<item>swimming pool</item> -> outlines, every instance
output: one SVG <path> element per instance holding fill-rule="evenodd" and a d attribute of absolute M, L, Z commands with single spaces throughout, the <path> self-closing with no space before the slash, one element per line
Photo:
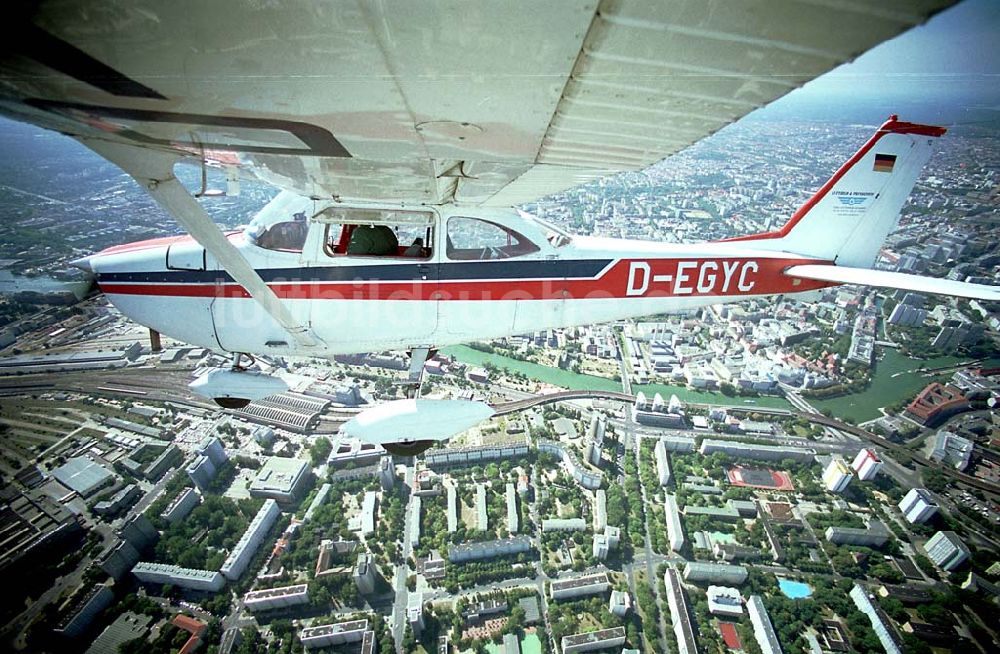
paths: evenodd
<path fill-rule="evenodd" d="M 810 597 L 813 591 L 811 587 L 805 583 L 781 578 L 778 582 L 781 592 L 787 597 L 793 599 L 798 599 Z"/>

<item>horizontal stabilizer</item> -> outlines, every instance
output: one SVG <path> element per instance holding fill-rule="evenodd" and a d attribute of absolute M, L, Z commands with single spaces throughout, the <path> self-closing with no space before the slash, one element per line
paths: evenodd
<path fill-rule="evenodd" d="M 991 301 L 1000 301 L 1000 287 L 887 271 L 831 265 L 818 265 L 808 264 L 793 266 L 784 271 L 787 276 L 813 280 L 901 289 L 924 293 L 939 294 Z"/>

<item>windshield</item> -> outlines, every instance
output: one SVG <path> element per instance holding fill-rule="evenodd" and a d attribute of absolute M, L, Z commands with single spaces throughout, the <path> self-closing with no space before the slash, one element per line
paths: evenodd
<path fill-rule="evenodd" d="M 554 247 L 561 247 L 569 244 L 572 240 L 572 235 L 561 228 L 524 211 L 518 209 L 518 212 L 522 218 L 533 222 L 539 226 L 543 231 L 549 243 Z"/>
<path fill-rule="evenodd" d="M 308 221 L 307 216 L 312 207 L 312 201 L 307 198 L 284 192 L 276 197 L 258 213 L 244 231 L 245 237 L 253 244 L 264 249 L 291 252 L 301 252 L 306 240 L 308 229 Z"/>

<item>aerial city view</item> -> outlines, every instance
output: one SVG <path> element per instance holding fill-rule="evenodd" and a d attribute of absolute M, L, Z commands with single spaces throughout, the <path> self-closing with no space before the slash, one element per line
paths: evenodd
<path fill-rule="evenodd" d="M 99 653 L 571 654 L 988 653 L 1000 651 L 1000 297 L 1000 104 L 997 4 L 969 0 L 875 50 L 660 161 L 515 202 L 519 213 L 480 219 L 425 214 L 404 202 L 401 210 L 330 207 L 283 222 L 267 222 L 297 178 L 277 147 L 240 150 L 263 159 L 267 175 L 235 175 L 231 157 L 175 168 L 186 204 L 164 194 L 171 181 L 145 177 L 112 147 L 59 134 L 7 108 L 0 122 L 0 632 L 4 652 Z M 826 243 L 801 243 L 827 192 L 853 211 L 875 207 L 910 163 L 893 138 L 933 147 L 884 242 L 848 235 L 829 268 L 861 272 L 868 278 L 816 277 Z M 342 271 L 366 229 L 372 242 L 388 222 L 394 244 L 388 257 Z M 505 315 L 487 295 L 508 282 L 521 293 Z M 199 211 L 228 236 L 214 246 L 192 215 Z M 938 62 L 958 31 L 967 39 L 963 56 Z M 241 269 L 225 249 L 262 257 Z M 477 232 L 485 225 L 506 232 L 503 243 Z M 833 107 L 845 87 L 858 88 L 854 101 Z M 625 291 L 595 299 L 609 278 Z M 555 317 L 544 312 L 555 296 L 566 301 Z M 852 260 L 860 248 L 876 257 L 872 265 Z M 308 260 L 309 247 L 339 264 Z M 161 239 L 190 231 L 197 241 Z M 393 278 L 403 263 L 417 276 Z M 763 250 L 776 233 L 786 246 Z M 559 265 L 558 281 L 541 277 Z"/>

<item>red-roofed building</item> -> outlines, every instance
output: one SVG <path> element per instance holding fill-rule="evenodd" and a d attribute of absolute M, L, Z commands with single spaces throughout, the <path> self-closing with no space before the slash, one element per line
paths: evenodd
<path fill-rule="evenodd" d="M 969 409 L 970 405 L 967 399 L 958 388 L 950 385 L 945 385 L 935 382 L 924 388 L 905 411 L 918 421 L 925 425 L 932 425 L 951 415 Z"/>
<path fill-rule="evenodd" d="M 191 635 L 179 651 L 178 654 L 189 654 L 197 650 L 201 643 L 201 635 L 207 627 L 206 624 L 194 618 L 182 614 L 178 614 L 171 620 L 171 624 L 185 631 L 188 631 Z"/>

